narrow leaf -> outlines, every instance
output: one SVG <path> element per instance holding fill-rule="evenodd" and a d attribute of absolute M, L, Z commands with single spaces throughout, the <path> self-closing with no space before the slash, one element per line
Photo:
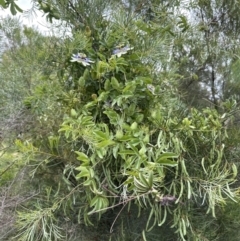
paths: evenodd
<path fill-rule="evenodd" d="M 75 151 L 76 154 L 78 155 L 77 160 L 78 160 L 82 161 L 86 163 L 86 162 L 89 163 L 90 161 L 87 155 L 82 152 Z"/>
<path fill-rule="evenodd" d="M 110 140 L 105 140 L 97 144 L 97 145 L 98 148 L 102 148 L 106 147 L 110 145 L 114 145 L 116 143 L 114 141 Z"/>

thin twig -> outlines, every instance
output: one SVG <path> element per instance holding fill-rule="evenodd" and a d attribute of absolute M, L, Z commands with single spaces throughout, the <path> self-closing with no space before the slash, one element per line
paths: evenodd
<path fill-rule="evenodd" d="M 113 227 L 119 216 L 122 211 L 127 204 L 126 202 L 118 213 L 113 222 L 110 229 L 110 233 L 114 232 L 113 231 Z"/>

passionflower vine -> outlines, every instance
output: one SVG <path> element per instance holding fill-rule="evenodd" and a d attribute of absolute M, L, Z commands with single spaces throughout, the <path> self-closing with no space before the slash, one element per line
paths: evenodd
<path fill-rule="evenodd" d="M 133 49 L 134 48 L 129 46 L 119 47 L 117 46 L 113 51 L 113 56 L 117 55 L 115 56 L 120 57 L 122 55 L 127 53 L 128 51 Z"/>
<path fill-rule="evenodd" d="M 95 62 L 88 58 L 87 57 L 86 55 L 82 53 L 77 53 L 79 54 L 74 54 L 72 55 L 72 59 L 69 61 L 73 62 L 77 62 L 80 63 L 84 66 L 87 66 L 91 64 L 92 63 L 93 63 Z"/>

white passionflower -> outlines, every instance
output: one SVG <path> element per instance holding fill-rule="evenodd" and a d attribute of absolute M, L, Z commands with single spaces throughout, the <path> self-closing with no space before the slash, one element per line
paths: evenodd
<path fill-rule="evenodd" d="M 77 62 L 80 63 L 84 66 L 87 66 L 91 64 L 92 63 L 93 63 L 95 62 L 88 58 L 87 57 L 86 55 L 82 53 L 77 53 L 79 54 L 74 54 L 72 55 L 72 59 L 69 61 L 73 62 Z"/>
<path fill-rule="evenodd" d="M 123 47 L 116 47 L 113 51 L 113 56 L 117 55 L 115 56 L 120 57 L 122 55 L 127 53 L 128 51 L 133 49 L 133 47 L 127 46 Z"/>

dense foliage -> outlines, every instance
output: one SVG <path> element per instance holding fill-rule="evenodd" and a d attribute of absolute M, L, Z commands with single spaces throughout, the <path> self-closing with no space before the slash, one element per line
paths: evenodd
<path fill-rule="evenodd" d="M 191 240 L 238 240 L 239 217 L 238 146 L 238 86 L 237 82 L 238 50 L 235 44 L 238 40 L 237 28 L 238 18 L 233 16 L 232 4 L 219 1 L 198 1 L 194 3 L 172 1 L 168 2 L 150 1 L 79 1 L 36 1 L 34 5 L 44 12 L 50 22 L 58 21 L 59 34 L 55 36 L 44 36 L 37 31 L 21 25 L 10 17 L 1 21 L 1 41 L 7 43 L 1 56 L 0 71 L 1 91 L 0 102 L 2 107 L 1 118 L 1 133 L 2 143 L 0 171 L 0 181 L 2 206 L 0 213 L 4 218 L 0 233 L 1 240 L 159 240 Z M 4 0 L 1 6 L 8 7 Z M 231 41 L 228 46 L 225 41 Z"/>

